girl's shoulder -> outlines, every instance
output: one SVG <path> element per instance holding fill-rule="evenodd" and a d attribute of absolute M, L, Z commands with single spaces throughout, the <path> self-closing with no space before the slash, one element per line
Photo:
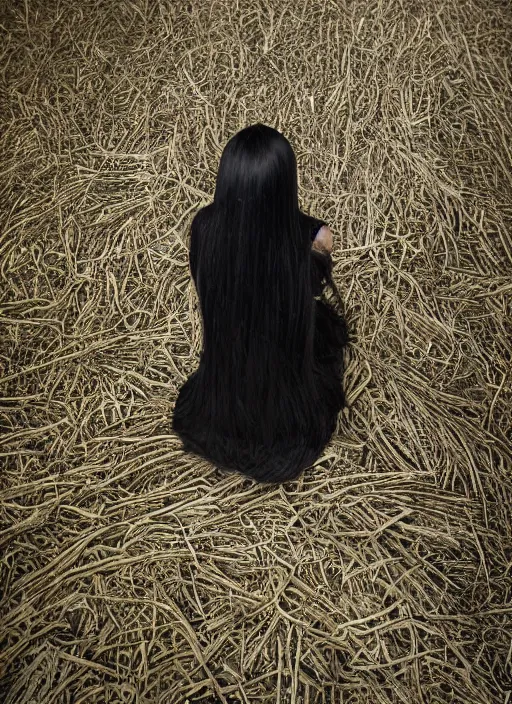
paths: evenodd
<path fill-rule="evenodd" d="M 213 204 L 211 203 L 207 205 L 202 207 L 198 210 L 197 209 L 196 213 L 193 220 L 202 221 L 209 216 L 208 215 L 212 212 L 211 211 Z"/>
<path fill-rule="evenodd" d="M 190 226 L 192 234 L 193 235 L 197 234 L 200 230 L 204 222 L 207 215 L 207 210 L 209 206 L 204 206 L 206 207 L 199 208 L 195 213 L 192 218 L 190 222 Z"/>
<path fill-rule="evenodd" d="M 196 212 L 191 222 L 191 235 L 194 240 L 200 233 L 211 212 L 211 205 L 213 204 L 209 204 L 196 211 Z"/>
<path fill-rule="evenodd" d="M 299 210 L 299 219 L 302 227 L 307 231 L 309 236 L 312 241 L 315 237 L 319 230 L 323 225 L 327 226 L 326 222 L 320 219 L 307 214 Z"/>

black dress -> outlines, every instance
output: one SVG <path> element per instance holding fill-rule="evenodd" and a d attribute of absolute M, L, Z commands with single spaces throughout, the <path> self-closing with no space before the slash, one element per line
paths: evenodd
<path fill-rule="evenodd" d="M 234 466 L 226 461 L 224 452 L 221 448 L 224 443 L 211 440 L 211 434 L 203 430 L 197 418 L 201 411 L 191 399 L 196 398 L 197 384 L 201 384 L 201 361 L 198 369 L 190 376 L 181 389 L 174 410 L 173 427 L 182 440 L 186 451 L 192 452 L 229 471 L 239 471 L 262 481 L 275 481 L 263 477 L 274 476 L 284 477 L 281 481 L 295 478 L 304 469 L 315 461 L 335 429 L 337 414 L 345 404 L 342 382 L 343 372 L 343 348 L 348 342 L 347 327 L 343 316 L 337 305 L 328 300 L 325 293 L 328 288 L 337 296 L 337 290 L 331 276 L 332 262 L 330 253 L 311 248 L 311 283 L 315 306 L 314 354 L 317 364 L 318 387 L 325 404 L 327 420 L 322 438 L 309 443 L 305 441 L 306 449 L 297 454 L 293 445 L 297 445 L 297 440 L 283 443 L 280 450 L 262 460 L 266 456 L 258 451 L 247 456 L 246 466 Z M 299 212 L 300 223 L 312 242 L 320 228 L 327 223 L 304 213 Z M 196 282 L 199 240 L 193 226 L 190 247 L 189 259 L 192 278 Z"/>

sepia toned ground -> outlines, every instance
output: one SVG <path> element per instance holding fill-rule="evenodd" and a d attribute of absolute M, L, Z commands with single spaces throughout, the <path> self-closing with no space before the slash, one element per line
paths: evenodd
<path fill-rule="evenodd" d="M 0 222 L 1 599 L 0 699 L 7 704 L 321 704 L 505 704 L 512 701 L 512 385 L 511 372 L 512 322 L 512 6 L 499 0 L 240 0 L 175 2 L 159 0 L 5 0 L 0 11 Z M 329 222 L 334 234 L 334 270 L 351 334 L 344 381 L 349 404 L 325 453 L 297 482 L 264 487 L 183 453 L 170 427 L 176 392 L 198 363 L 202 328 L 186 259 L 190 220 L 197 209 L 211 201 L 221 149 L 236 131 L 259 120 L 284 132 L 297 154 L 302 209 Z"/>

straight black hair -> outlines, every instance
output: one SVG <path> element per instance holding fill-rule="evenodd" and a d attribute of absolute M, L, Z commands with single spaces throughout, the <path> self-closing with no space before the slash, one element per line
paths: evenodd
<path fill-rule="evenodd" d="M 271 127 L 259 123 L 241 130 L 227 143 L 220 160 L 213 203 L 199 211 L 192 222 L 190 263 L 199 298 L 203 324 L 203 350 L 199 367 L 182 388 L 175 408 L 174 425 L 186 447 L 226 469 L 238 471 L 261 481 L 278 482 L 294 478 L 316 458 L 334 430 L 337 412 L 344 402 L 339 379 L 330 366 L 320 363 L 315 335 L 316 302 L 313 294 L 311 237 L 301 221 L 298 199 L 296 159 L 291 145 L 283 135 Z"/>

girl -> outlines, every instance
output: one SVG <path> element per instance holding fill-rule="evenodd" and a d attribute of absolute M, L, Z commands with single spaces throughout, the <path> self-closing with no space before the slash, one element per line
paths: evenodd
<path fill-rule="evenodd" d="M 302 213 L 298 208 L 297 167 L 294 152 L 288 140 L 277 130 L 259 123 L 241 130 L 228 141 L 220 160 L 213 203 L 198 211 L 191 224 L 190 268 L 199 298 L 203 324 L 203 349 L 199 366 L 182 387 L 175 406 L 173 424 L 186 449 L 229 471 L 236 471 L 261 482 L 276 483 L 294 479 L 317 459 L 335 429 L 337 413 L 344 406 L 342 349 L 348 342 L 345 320 L 321 295 L 326 284 L 335 289 L 331 276 L 332 235 L 325 223 Z"/>

